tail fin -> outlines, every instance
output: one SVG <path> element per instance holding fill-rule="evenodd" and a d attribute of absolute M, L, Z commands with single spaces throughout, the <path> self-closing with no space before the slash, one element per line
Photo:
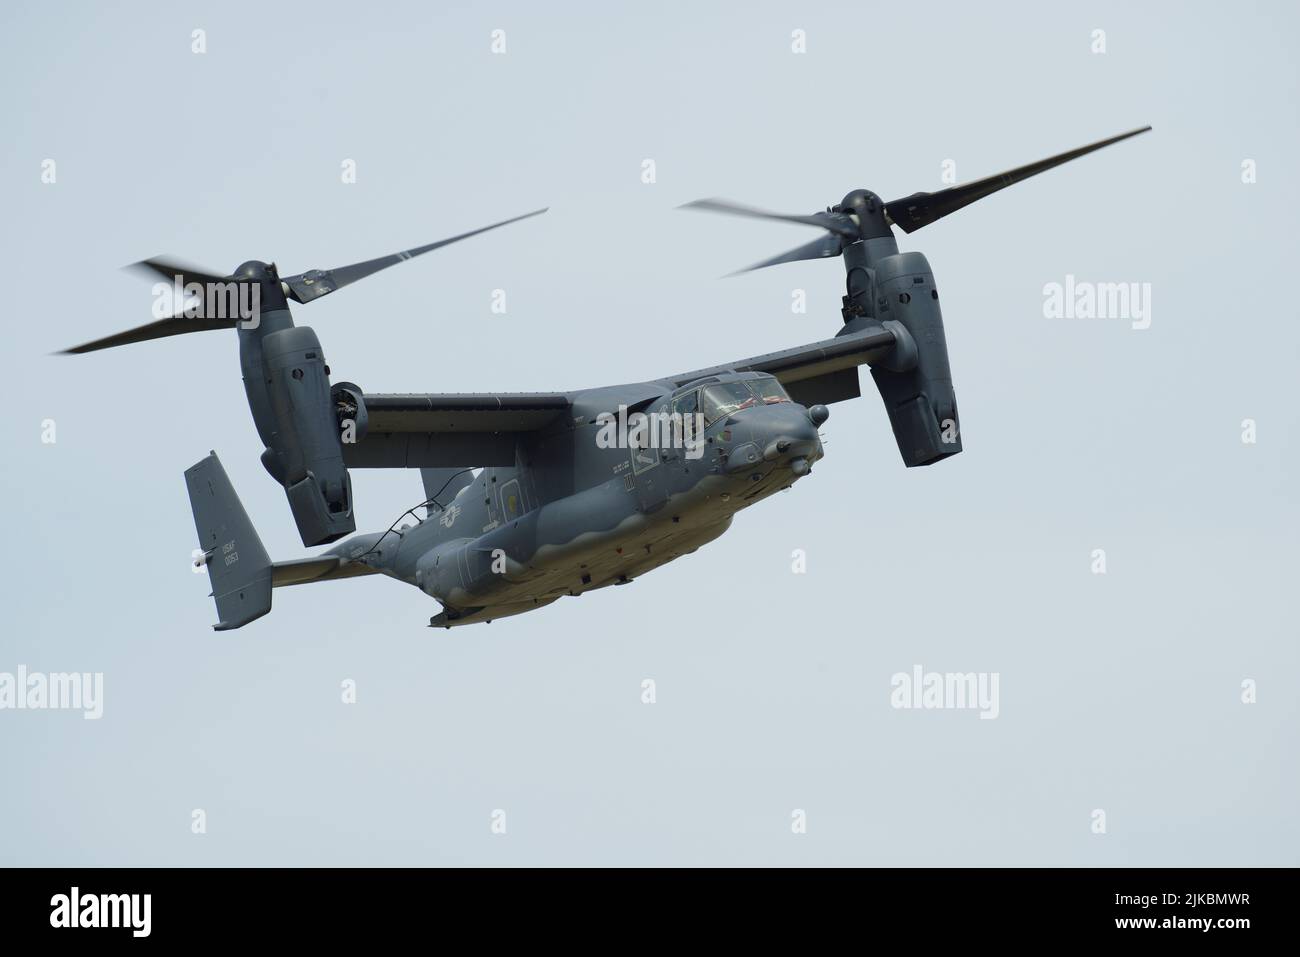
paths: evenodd
<path fill-rule="evenodd" d="M 421 468 L 420 472 L 427 500 L 437 499 L 440 504 L 445 504 L 455 497 L 462 489 L 474 482 L 474 477 L 471 473 L 471 469 L 451 467 L 440 467 L 436 468 Z M 428 505 L 425 512 L 432 517 L 434 509 L 432 505 Z"/>
<path fill-rule="evenodd" d="M 203 558 L 199 561 L 206 564 L 220 621 L 212 627 L 219 631 L 238 628 L 268 613 L 271 608 L 272 569 L 270 559 L 215 452 L 184 472 Z"/>

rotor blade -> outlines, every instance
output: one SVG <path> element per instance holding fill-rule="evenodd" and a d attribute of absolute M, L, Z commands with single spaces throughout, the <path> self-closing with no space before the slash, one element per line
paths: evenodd
<path fill-rule="evenodd" d="M 778 214 L 718 199 L 703 199 L 684 204 L 681 209 L 698 209 L 756 218 L 796 223 L 820 227 L 844 237 L 856 239 L 858 235 L 857 225 L 847 215 L 827 212 L 820 212 L 809 215 L 792 215 Z"/>
<path fill-rule="evenodd" d="M 729 274 L 733 276 L 765 267 L 789 262 L 827 258 L 839 255 L 843 250 L 843 240 L 837 235 L 829 234 L 790 251 Z"/>
<path fill-rule="evenodd" d="M 123 345 L 183 334 L 232 328 L 240 321 L 196 318 L 177 316 L 163 319 L 95 340 L 62 350 L 60 354 L 82 354 Z"/>
<path fill-rule="evenodd" d="M 917 193 L 888 203 L 885 209 L 892 221 L 908 234 L 999 190 L 1086 154 L 1150 130 L 1150 125 L 1109 138 L 1030 164 L 963 185 L 956 186 L 934 193 Z"/>
<path fill-rule="evenodd" d="M 223 278 L 190 265 L 158 257 L 131 264 L 128 268 L 157 275 L 171 282 L 179 275 L 182 284 L 195 283 L 205 284 L 222 282 Z"/>
<path fill-rule="evenodd" d="M 313 270 L 283 279 L 290 298 L 299 303 L 307 303 L 393 265 L 461 240 L 546 212 L 548 207 L 429 244 L 363 262 L 326 270 Z"/>

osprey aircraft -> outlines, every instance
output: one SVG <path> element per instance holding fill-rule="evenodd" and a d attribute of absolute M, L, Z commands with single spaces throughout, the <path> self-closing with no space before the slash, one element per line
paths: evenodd
<path fill-rule="evenodd" d="M 367 262 L 282 277 L 273 263 L 249 260 L 227 277 L 157 258 L 137 264 L 184 289 L 176 315 L 65 351 L 78 354 L 183 333 L 235 328 L 244 384 L 267 472 L 283 487 L 304 546 L 338 543 L 319 555 L 280 562 L 271 561 L 214 451 L 184 472 L 199 541 L 196 564 L 206 565 L 219 618 L 215 630 L 237 629 L 270 612 L 273 588 L 379 573 L 417 587 L 442 605 L 429 624 L 449 628 L 533 611 L 561 598 L 628 582 L 717 538 L 728 529 L 736 513 L 806 477 L 825 452 L 818 432 L 832 404 L 860 396 L 859 366 L 868 366 L 906 467 L 930 466 L 963 450 L 935 275 L 922 252 L 900 251 L 893 227 L 909 234 L 996 191 L 1087 153 L 1147 131 L 1144 127 L 981 180 L 887 202 L 865 188 L 851 191 L 836 205 L 810 215 L 778 215 L 712 198 L 686 207 L 801 224 L 823 231 L 818 239 L 752 267 L 840 255 L 847 272 L 841 326 L 830 338 L 781 351 L 627 384 L 546 393 L 383 394 L 334 380 L 314 330 L 295 324 L 289 302 L 305 305 L 397 263 L 545 210 Z M 350 469 L 418 469 L 426 492 L 422 501 L 385 530 L 357 535 Z"/>

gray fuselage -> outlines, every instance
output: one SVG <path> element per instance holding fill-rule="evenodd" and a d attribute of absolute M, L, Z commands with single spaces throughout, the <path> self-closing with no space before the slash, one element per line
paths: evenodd
<path fill-rule="evenodd" d="M 632 580 L 650 570 L 693 551 L 727 531 L 734 513 L 794 483 L 823 453 L 813 414 L 787 398 L 773 377 L 750 372 L 716 375 L 674 390 L 669 383 L 648 383 L 591 390 L 574 394 L 571 417 L 541 432 L 519 437 L 515 467 L 484 467 L 450 500 L 429 507 L 429 518 L 390 532 L 358 535 L 332 548 L 329 553 L 368 563 L 383 573 L 418 587 L 442 603 L 445 610 L 430 623 L 447 627 L 527 612 L 562 597 Z M 743 389 L 748 382 L 777 394 L 710 417 L 694 443 L 658 442 L 659 447 L 630 447 L 623 440 L 610 447 L 610 418 L 623 408 L 668 416 L 676 408 L 694 407 L 701 389 L 713 385 Z"/>

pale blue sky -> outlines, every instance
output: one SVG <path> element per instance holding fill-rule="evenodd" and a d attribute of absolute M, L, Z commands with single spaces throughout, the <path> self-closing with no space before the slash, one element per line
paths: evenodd
<path fill-rule="evenodd" d="M 1297 436 L 1295 405 L 1296 11 L 1294 4 L 1106 3 L 1068 9 L 1035 3 L 271 4 L 5 4 L 0 15 L 9 397 L 0 485 L 10 506 L 0 573 L 7 605 L 0 670 L 103 671 L 104 716 L 0 711 L 0 864 L 936 864 L 1231 865 L 1299 863 L 1295 583 Z M 271 617 L 218 636 L 205 581 L 188 570 L 194 534 L 181 471 L 216 448 L 273 557 L 302 555 L 281 490 L 264 474 L 240 384 L 234 336 L 212 333 L 73 359 L 50 351 L 149 320 L 149 285 L 117 267 L 163 251 L 222 271 L 258 257 L 295 272 L 367 259 L 550 204 L 551 213 L 411 262 L 296 312 L 319 333 L 335 375 L 374 391 L 553 390 L 647 378 L 826 337 L 838 329 L 842 271 L 836 262 L 799 263 L 724 282 L 715 277 L 815 237 L 805 228 L 678 212 L 678 204 L 713 194 L 789 212 L 813 212 L 860 185 L 892 197 L 939 188 L 944 159 L 969 180 L 1150 122 L 1155 131 L 1001 193 L 899 242 L 928 255 L 941 288 L 966 452 L 931 469 L 904 470 L 875 392 L 831 410 L 826 460 L 793 490 L 744 513 L 720 541 L 635 583 L 492 624 L 447 632 L 425 628 L 435 602 L 380 577 L 278 591 Z M 914 667 L 1000 674 L 1000 716 L 891 710 L 890 675 Z M 1043 286 L 1066 278 L 1152 284 L 1152 325 L 1044 318 Z M 355 472 L 360 528 L 382 528 L 422 496 L 417 474 Z M 793 289 L 808 290 L 808 315 L 790 314 Z M 340 704 L 340 681 L 357 681 L 358 704 Z M 191 809 L 207 811 L 208 834 L 190 833 Z M 1244 678 L 1258 681 L 1258 704 L 1239 702 Z M 1089 573 L 1094 548 L 1106 549 L 1108 574 Z M 358 183 L 340 184 L 342 160 L 357 160 Z M 1108 834 L 1089 832 L 1094 808 L 1106 809 Z M 808 812 L 808 834 L 790 833 L 794 808 Z M 656 680 L 657 704 L 640 704 L 642 679 Z M 1242 419 L 1258 422 L 1258 443 L 1242 445 Z M 490 53 L 491 30 L 506 31 L 507 54 Z M 190 53 L 193 29 L 207 30 L 207 53 Z M 489 833 L 496 808 L 507 811 L 507 835 Z M 57 444 L 40 443 L 43 419 L 57 422 Z M 496 288 L 507 290 L 507 315 L 489 311 Z M 807 574 L 790 573 L 793 550 L 807 552 Z M 790 52 L 794 29 L 807 31 L 807 54 Z M 1092 30 L 1106 30 L 1107 53 L 1090 52 Z M 57 161 L 57 183 L 40 182 L 45 158 Z M 1240 182 L 1246 158 L 1257 161 L 1258 183 Z"/>

